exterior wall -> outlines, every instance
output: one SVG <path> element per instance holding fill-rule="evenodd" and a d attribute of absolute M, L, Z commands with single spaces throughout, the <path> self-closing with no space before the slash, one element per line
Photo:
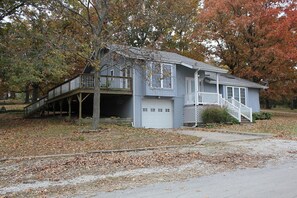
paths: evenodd
<path fill-rule="evenodd" d="M 247 93 L 248 97 L 247 98 L 248 101 L 247 102 L 248 106 L 251 107 L 253 112 L 259 112 L 260 110 L 260 106 L 259 93 L 259 89 L 253 88 L 248 88 Z"/>
<path fill-rule="evenodd" d="M 216 87 L 216 85 L 205 83 L 204 84 L 204 92 L 216 93 L 217 92 Z"/>
<path fill-rule="evenodd" d="M 142 99 L 144 96 L 144 91 L 146 81 L 144 76 L 144 72 L 141 66 L 135 66 L 135 67 L 133 70 L 133 100 L 134 104 L 133 113 L 134 117 L 133 121 L 134 127 L 141 127 L 142 125 Z"/>
<path fill-rule="evenodd" d="M 177 78 L 177 94 L 174 100 L 174 127 L 178 128 L 179 127 L 183 126 L 184 122 L 184 116 L 186 116 L 184 110 L 185 99 L 184 97 L 186 93 L 186 77 L 193 78 L 194 78 L 194 76 L 195 70 L 190 69 L 180 65 L 177 65 L 176 71 L 177 73 L 176 80 Z"/>
<path fill-rule="evenodd" d="M 247 106 L 251 108 L 252 108 L 253 113 L 254 112 L 259 112 L 260 110 L 260 104 L 259 93 L 259 89 L 255 88 L 247 88 L 246 86 L 247 92 L 246 94 L 247 98 Z M 223 97 L 226 98 L 226 87 L 228 87 L 224 85 L 223 88 Z"/>
<path fill-rule="evenodd" d="M 146 79 L 144 75 L 146 71 L 139 69 L 135 69 L 134 76 L 134 87 L 133 91 L 134 105 L 134 127 L 142 127 L 142 99 L 147 98 L 156 98 L 172 100 L 173 102 L 173 127 L 176 128 L 183 126 L 184 122 L 184 96 L 186 92 L 185 82 L 185 78 L 188 77 L 194 78 L 194 70 L 187 68 L 183 66 L 178 65 L 174 66 L 173 77 L 173 85 L 174 91 L 170 93 L 163 89 L 157 90 L 152 89 L 149 87 L 149 83 Z"/>

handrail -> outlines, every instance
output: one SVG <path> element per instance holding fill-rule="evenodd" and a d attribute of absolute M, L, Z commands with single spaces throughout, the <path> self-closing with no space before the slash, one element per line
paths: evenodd
<path fill-rule="evenodd" d="M 44 96 L 40 98 L 36 101 L 32 103 L 31 103 L 24 107 L 25 108 L 26 108 L 32 105 L 42 99 L 48 97 L 46 96 L 48 95 Z"/>
<path fill-rule="evenodd" d="M 24 110 L 25 116 L 26 116 L 38 109 L 42 107 L 46 104 L 47 98 L 48 97 L 44 97 L 40 99 L 33 103 L 32 103 L 29 105 L 25 107 L 24 106 Z"/>
<path fill-rule="evenodd" d="M 232 104 L 233 104 L 241 110 L 241 112 L 242 116 L 246 118 L 251 122 L 252 122 L 252 109 L 249 107 L 241 103 L 237 100 L 232 97 L 231 100 Z"/>
<path fill-rule="evenodd" d="M 231 103 L 227 100 L 225 99 L 220 95 L 221 106 L 225 106 L 227 109 L 230 115 L 235 118 L 240 122 L 241 122 L 241 109 L 237 107 Z"/>

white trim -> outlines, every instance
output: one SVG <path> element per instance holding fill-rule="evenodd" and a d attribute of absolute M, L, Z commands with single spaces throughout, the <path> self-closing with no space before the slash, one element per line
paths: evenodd
<path fill-rule="evenodd" d="M 160 65 L 160 73 L 161 77 L 160 82 L 160 87 L 153 87 L 153 74 L 154 76 L 152 69 L 153 71 L 153 63 L 158 63 L 156 62 L 150 62 L 150 64 L 149 65 L 152 72 L 150 76 L 150 88 L 155 89 L 163 89 L 172 90 L 174 89 L 173 76 L 174 75 L 173 70 L 174 65 L 169 63 L 159 63 Z M 164 65 L 170 66 L 171 77 L 170 78 L 171 82 L 171 86 L 170 88 L 164 87 L 163 76 L 163 71 Z"/>
<path fill-rule="evenodd" d="M 230 98 L 234 98 L 234 89 L 237 88 L 239 89 L 239 99 L 238 101 L 242 104 L 247 105 L 247 97 L 248 99 L 247 94 L 247 88 L 245 87 L 231 86 L 226 86 L 226 95 L 225 97 L 228 101 L 228 89 L 229 87 L 232 88 L 232 97 Z M 241 89 L 242 89 L 246 90 L 244 91 L 245 93 L 245 103 L 242 103 L 241 100 Z"/>
<path fill-rule="evenodd" d="M 132 75 L 134 76 L 132 77 L 133 79 L 132 85 L 133 89 L 132 91 L 133 97 L 132 101 L 133 99 L 133 121 L 132 126 L 135 127 L 136 123 L 135 124 L 136 119 L 135 121 L 136 111 L 136 101 L 135 88 L 136 86 L 135 81 L 136 83 L 135 78 L 135 69 L 134 67 L 132 71 L 133 73 Z"/>
<path fill-rule="evenodd" d="M 199 73 L 198 75 L 199 70 L 196 70 L 194 74 L 195 88 L 195 125 L 193 126 L 197 126 L 198 124 L 198 103 L 199 97 L 198 99 L 199 84 Z"/>
<path fill-rule="evenodd" d="M 216 89 L 218 96 L 218 102 L 219 100 L 219 75 L 220 74 L 216 73 L 216 81 L 217 81 L 216 85 Z"/>

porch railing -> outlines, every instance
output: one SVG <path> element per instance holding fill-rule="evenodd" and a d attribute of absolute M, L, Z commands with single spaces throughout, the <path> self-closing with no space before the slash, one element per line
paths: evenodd
<path fill-rule="evenodd" d="M 220 105 L 227 108 L 227 110 L 229 114 L 240 122 L 241 122 L 241 109 L 237 107 L 233 104 L 231 103 L 227 100 L 222 97 L 220 97 Z"/>
<path fill-rule="evenodd" d="M 202 105 L 207 104 L 211 105 L 211 104 L 215 105 L 219 105 L 220 104 L 219 95 L 217 93 L 203 92 L 197 92 L 197 99 L 198 105 Z M 195 93 L 190 93 L 192 94 L 186 94 L 185 97 L 185 105 L 190 105 L 195 104 Z"/>
<path fill-rule="evenodd" d="M 237 99 L 231 98 L 229 99 L 228 100 L 228 101 L 238 108 L 240 109 L 241 113 L 241 115 L 247 119 L 251 122 L 252 122 L 252 109 L 236 100 Z"/>
<path fill-rule="evenodd" d="M 217 105 L 226 107 L 230 115 L 237 119 L 240 123 L 241 121 L 241 116 L 242 116 L 246 118 L 251 122 L 252 122 L 252 109 L 236 100 L 233 98 L 229 100 L 224 99 L 221 94 L 205 92 L 197 92 L 197 105 Z M 185 105 L 194 105 L 195 103 L 195 93 L 193 93 L 185 95 Z"/>

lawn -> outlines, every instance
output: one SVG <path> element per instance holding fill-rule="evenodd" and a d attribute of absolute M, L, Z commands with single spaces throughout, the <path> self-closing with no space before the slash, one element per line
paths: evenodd
<path fill-rule="evenodd" d="M 23 119 L 21 113 L 2 113 L 0 116 L 0 158 L 16 156 L 30 156 L 39 155 L 58 154 L 84 152 L 96 150 L 123 149 L 128 149 L 148 147 L 162 146 L 179 145 L 192 144 L 196 143 L 199 139 L 195 137 L 188 136 L 147 129 L 138 129 L 126 126 L 110 125 L 106 125 L 102 124 L 99 132 L 82 133 L 88 126 L 79 126 L 73 122 L 66 121 L 63 118 Z"/>
<path fill-rule="evenodd" d="M 216 126 L 210 130 L 217 129 L 243 132 L 264 133 L 271 133 L 275 135 L 275 136 L 284 137 L 291 137 L 296 138 L 297 136 L 297 114 L 296 112 L 287 110 L 287 111 L 280 110 L 274 111 L 268 111 L 264 110 L 264 112 L 269 112 L 273 115 L 272 116 L 271 120 L 257 120 L 256 123 L 251 124 L 233 125 L 224 125 Z"/>

